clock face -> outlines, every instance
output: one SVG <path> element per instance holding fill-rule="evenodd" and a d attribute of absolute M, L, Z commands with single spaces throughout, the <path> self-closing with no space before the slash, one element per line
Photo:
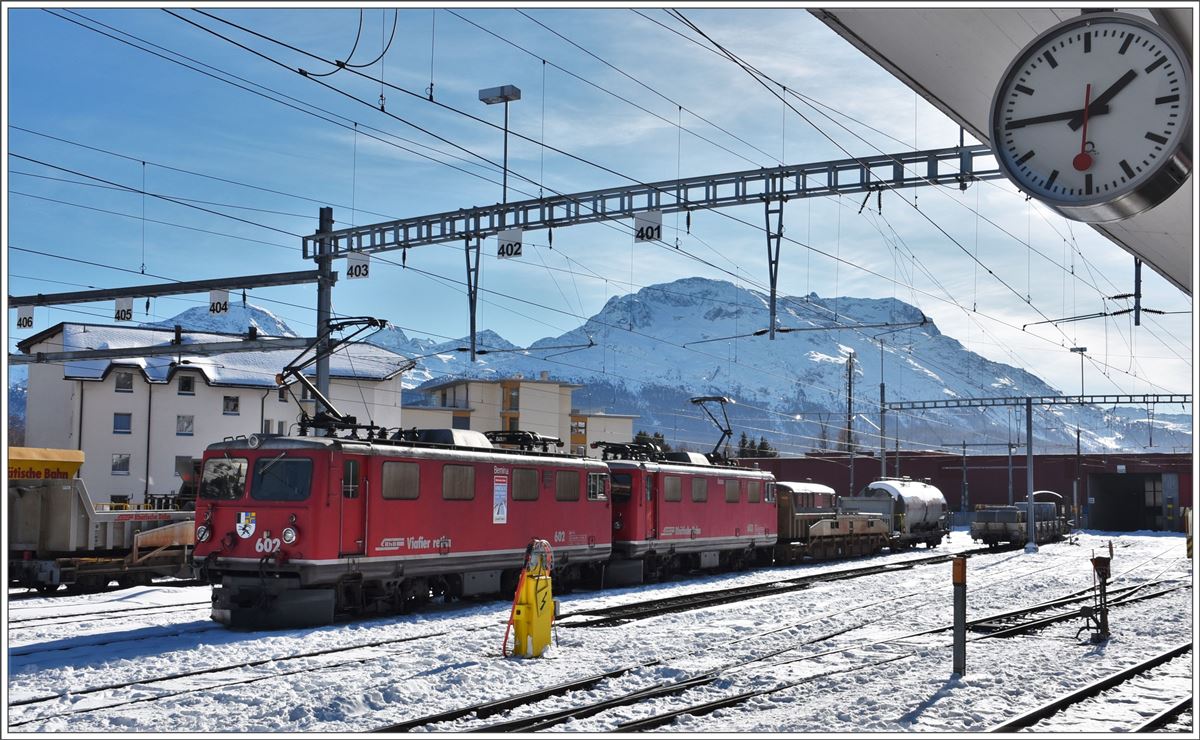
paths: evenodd
<path fill-rule="evenodd" d="M 1002 170 L 1025 192 L 1082 221 L 1106 221 L 1126 217 L 1161 202 L 1185 180 L 1190 169 L 1190 131 L 1191 89 L 1188 63 L 1173 40 L 1156 26 L 1133 16 L 1119 14 L 1090 14 L 1062 23 L 1038 37 L 1018 55 L 1002 79 L 993 101 L 991 121 L 992 147 Z"/>

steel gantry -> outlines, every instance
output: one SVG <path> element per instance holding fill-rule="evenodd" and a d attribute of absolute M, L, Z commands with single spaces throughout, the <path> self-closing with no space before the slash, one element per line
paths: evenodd
<path fill-rule="evenodd" d="M 998 397 L 965 399 L 944 399 L 885 403 L 888 410 L 915 410 L 969 408 L 1005 406 L 1024 406 L 1026 413 L 1026 434 L 1027 536 L 1026 552 L 1035 552 L 1037 548 L 1035 540 L 1033 495 L 1034 491 L 1033 442 L 1032 428 L 1033 406 L 1103 404 L 1128 404 L 1149 405 L 1161 403 L 1192 403 L 1192 394 L 1150 394 L 1134 395 L 1111 394 L 1107 395 L 1085 395 L 1063 396 Z"/>
<path fill-rule="evenodd" d="M 509 229 L 534 230 L 630 218 L 651 211 L 669 213 L 765 203 L 770 292 L 770 338 L 774 339 L 778 266 L 783 230 L 783 204 L 792 199 L 934 185 L 954 185 L 964 190 L 971 181 L 1003 178 L 988 146 L 974 145 L 833 160 L 629 185 L 456 210 L 337 230 L 326 229 L 325 208 L 318 232 L 302 239 L 303 256 L 321 265 L 350 253 L 375 253 L 462 240 L 466 254 L 468 299 L 471 322 L 471 359 L 476 359 L 475 322 L 481 240 Z M 318 308 L 318 334 L 330 315 Z M 329 291 L 332 287 L 321 281 L 319 291 Z M 319 306 L 329 302 L 318 297 Z M 318 369 L 318 387 L 323 376 Z"/>

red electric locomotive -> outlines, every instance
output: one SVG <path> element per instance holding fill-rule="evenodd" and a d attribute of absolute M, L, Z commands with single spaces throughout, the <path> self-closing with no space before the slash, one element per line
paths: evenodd
<path fill-rule="evenodd" d="M 512 592 L 530 539 L 547 537 L 555 544 L 556 578 L 564 582 L 598 576 L 611 551 L 611 516 L 606 465 L 597 460 L 525 449 L 500 449 L 478 432 L 445 429 L 403 433 L 402 439 L 254 436 L 210 445 L 205 454 L 199 498 L 194 559 L 199 573 L 213 584 L 213 619 L 231 626 L 295 627 L 328 624 L 338 615 L 402 610 L 434 596 L 454 597 Z"/>
<path fill-rule="evenodd" d="M 600 461 L 548 452 L 549 439 L 523 432 L 482 433 L 465 430 L 385 430 L 341 413 L 301 371 L 367 329 L 387 325 L 379 319 L 360 317 L 328 322 L 324 333 L 276 377 L 282 387 L 292 378 L 317 398 L 320 411 L 300 420 L 300 437 L 254 435 L 210 445 L 205 453 L 196 511 L 196 543 L 193 557 L 198 576 L 213 583 L 213 619 L 232 626 L 290 627 L 329 624 L 337 615 L 400 610 L 438 595 L 448 598 L 488 593 L 512 593 L 524 561 L 525 548 L 532 539 L 551 539 L 555 548 L 557 577 L 566 584 L 593 574 L 598 581 L 611 551 L 611 513 L 606 466 Z M 331 332 L 356 325 L 360 328 L 342 340 L 330 339 Z M 322 430 L 325 436 L 307 437 L 309 429 Z M 518 448 L 502 450 L 491 439 Z"/>
<path fill-rule="evenodd" d="M 613 558 L 605 582 L 616 584 L 661 580 L 692 569 L 735 568 L 770 563 L 777 536 L 772 474 L 765 471 L 715 464 L 699 453 L 668 453 L 661 455 L 641 445 L 604 445 L 610 472 L 613 500 Z"/>

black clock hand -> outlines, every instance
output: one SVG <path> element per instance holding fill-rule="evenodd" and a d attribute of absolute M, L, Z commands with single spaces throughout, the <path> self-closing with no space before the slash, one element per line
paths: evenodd
<path fill-rule="evenodd" d="M 1057 121 L 1074 120 L 1077 116 L 1082 122 L 1083 108 L 1074 110 L 1009 121 L 1005 125 L 1005 130 L 1010 130 L 1030 125 Z M 1089 116 L 1107 113 L 1108 109 L 1106 105 L 1097 106 L 1094 102 L 1089 107 Z"/>
<path fill-rule="evenodd" d="M 1104 106 L 1104 112 L 1107 112 L 1107 102 L 1131 82 L 1137 75 L 1136 71 L 1131 69 L 1123 75 L 1106 90 L 1092 102 L 1089 115 L 1093 116 L 1098 113 L 1097 106 Z M 1071 119 L 1068 125 L 1073 130 L 1078 130 L 1083 124 L 1083 111 L 1076 111 L 1077 115 Z"/>

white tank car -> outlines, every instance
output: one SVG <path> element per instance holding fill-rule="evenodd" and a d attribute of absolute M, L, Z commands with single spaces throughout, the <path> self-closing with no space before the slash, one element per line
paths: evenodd
<path fill-rule="evenodd" d="M 909 479 L 881 479 L 871 483 L 854 496 L 841 498 L 840 504 L 842 509 L 849 512 L 874 513 L 884 516 L 891 524 L 892 529 L 890 543 L 893 548 L 910 547 L 923 541 L 930 547 L 936 547 L 949 532 L 949 513 L 945 498 L 939 489 L 926 483 Z"/>

